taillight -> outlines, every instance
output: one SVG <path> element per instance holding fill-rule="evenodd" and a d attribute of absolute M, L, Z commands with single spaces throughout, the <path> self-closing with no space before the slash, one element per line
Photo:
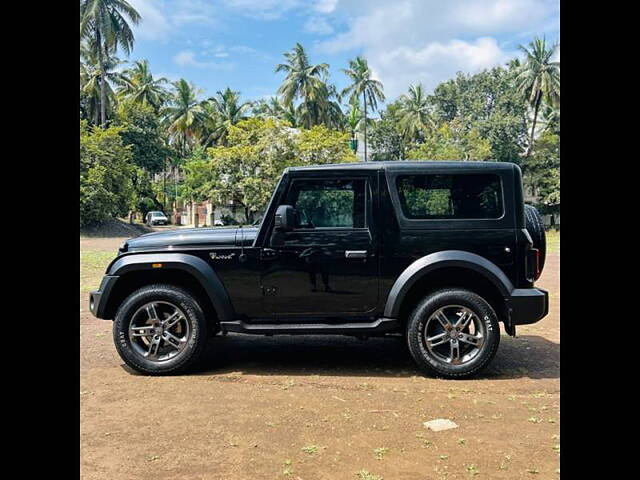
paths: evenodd
<path fill-rule="evenodd" d="M 540 262 L 540 251 L 541 250 L 533 248 L 535 249 L 531 249 L 535 252 L 535 260 L 534 281 L 539 279 L 540 275 L 541 275 Z"/>
<path fill-rule="evenodd" d="M 535 281 L 539 278 L 541 274 L 540 263 L 540 253 L 539 249 L 534 248 L 530 248 L 527 253 L 526 258 L 526 276 L 527 280 L 533 283 Z"/>

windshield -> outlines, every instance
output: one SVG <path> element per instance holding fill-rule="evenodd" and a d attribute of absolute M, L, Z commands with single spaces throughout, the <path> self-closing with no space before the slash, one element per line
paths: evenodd
<path fill-rule="evenodd" d="M 151 216 L 156 217 L 164 217 L 164 214 L 161 212 L 151 212 Z"/>

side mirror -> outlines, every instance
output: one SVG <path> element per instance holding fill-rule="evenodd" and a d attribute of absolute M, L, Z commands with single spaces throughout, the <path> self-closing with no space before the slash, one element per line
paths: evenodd
<path fill-rule="evenodd" d="M 275 214 L 274 225 L 274 229 L 281 232 L 289 231 L 293 229 L 295 225 L 294 210 L 293 206 L 287 205 L 280 205 L 277 209 Z"/>

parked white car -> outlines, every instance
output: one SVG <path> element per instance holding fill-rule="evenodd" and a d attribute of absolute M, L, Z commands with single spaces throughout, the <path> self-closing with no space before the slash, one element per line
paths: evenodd
<path fill-rule="evenodd" d="M 148 226 L 159 225 L 168 225 L 169 221 L 165 214 L 160 211 L 152 211 L 148 212 L 145 218 L 145 222 Z"/>

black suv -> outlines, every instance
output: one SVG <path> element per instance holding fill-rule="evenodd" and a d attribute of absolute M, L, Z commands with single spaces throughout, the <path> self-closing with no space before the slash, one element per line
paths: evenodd
<path fill-rule="evenodd" d="M 285 169 L 259 227 L 180 229 L 143 235 L 122 243 L 117 257 L 110 264 L 98 290 L 90 293 L 90 309 L 97 318 L 112 319 L 115 345 L 123 360 L 135 370 L 148 374 L 170 374 L 184 371 L 200 357 L 209 335 L 231 332 L 250 334 L 338 334 L 362 337 L 404 334 L 413 357 L 422 370 L 442 377 L 459 378 L 475 374 L 488 364 L 498 348 L 500 336 L 499 321 L 509 335 L 515 335 L 516 325 L 537 322 L 548 313 L 548 293 L 533 286 L 542 271 L 545 255 L 545 234 L 538 211 L 523 202 L 521 171 L 514 163 L 412 161 L 328 165 Z"/>

